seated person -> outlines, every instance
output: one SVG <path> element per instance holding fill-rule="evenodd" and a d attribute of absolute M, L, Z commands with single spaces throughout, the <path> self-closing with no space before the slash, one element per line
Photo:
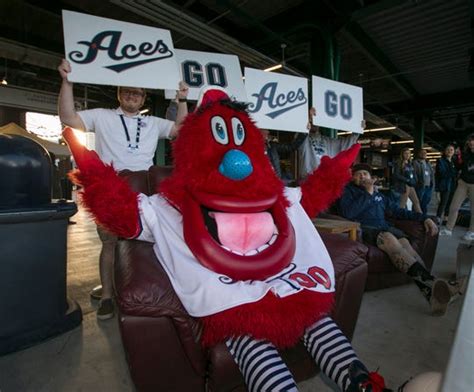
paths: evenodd
<path fill-rule="evenodd" d="M 375 189 L 370 166 L 364 163 L 354 164 L 352 171 L 352 180 L 345 188 L 339 203 L 339 209 L 342 216 L 348 219 L 361 223 L 363 241 L 367 244 L 376 246 L 387 254 L 396 268 L 411 277 L 419 288 L 424 296 L 430 303 L 433 314 L 441 316 L 445 313 L 451 298 L 463 293 L 465 288 L 465 282 L 451 281 L 435 278 L 425 267 L 423 261 L 411 245 L 406 234 L 386 221 L 385 217 L 392 217 L 423 222 L 427 232 L 431 235 L 435 235 L 438 230 L 436 224 L 424 214 L 410 211 L 400 208 Z"/>

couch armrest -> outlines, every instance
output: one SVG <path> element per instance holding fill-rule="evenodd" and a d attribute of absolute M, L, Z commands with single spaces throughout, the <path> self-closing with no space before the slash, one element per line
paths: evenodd
<path fill-rule="evenodd" d="M 359 312 L 368 272 L 368 267 L 366 260 L 368 249 L 365 245 L 357 241 L 351 241 L 344 235 L 338 234 L 320 233 L 321 237 L 327 248 L 332 260 L 334 267 L 336 279 L 336 301 L 332 316 L 346 336 L 351 339 L 354 331 Z"/>
<path fill-rule="evenodd" d="M 204 373 L 206 364 L 205 357 L 200 344 L 201 324 L 187 313 L 176 294 L 166 273 L 156 258 L 152 243 L 134 240 L 120 240 L 117 244 L 114 267 L 115 271 L 114 278 L 116 297 L 121 316 L 122 329 L 125 325 L 125 321 L 131 318 L 161 319 L 165 322 L 171 322 L 176 330 L 180 341 L 180 345 L 185 355 L 191 363 L 197 373 Z M 169 335 L 164 328 L 159 334 L 162 341 L 176 338 Z M 124 338 L 124 343 L 128 340 Z"/>
<path fill-rule="evenodd" d="M 398 228 L 411 237 L 415 239 L 422 239 L 425 237 L 426 233 L 423 222 L 409 220 L 389 219 L 389 222 Z"/>

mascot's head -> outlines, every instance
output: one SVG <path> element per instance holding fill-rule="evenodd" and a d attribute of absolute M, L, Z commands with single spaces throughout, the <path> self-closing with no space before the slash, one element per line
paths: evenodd
<path fill-rule="evenodd" d="M 185 241 L 195 256 L 203 265 L 212 270 L 238 280 L 263 279 L 276 273 L 288 265 L 293 257 L 295 248 L 294 232 L 285 212 L 288 203 L 283 194 L 283 184 L 276 175 L 265 153 L 265 146 L 262 135 L 247 113 L 245 104 L 232 101 L 223 90 L 213 88 L 206 91 L 202 96 L 195 111 L 187 116 L 173 145 L 174 169 L 172 175 L 162 183 L 159 190 L 183 214 L 183 226 Z"/>

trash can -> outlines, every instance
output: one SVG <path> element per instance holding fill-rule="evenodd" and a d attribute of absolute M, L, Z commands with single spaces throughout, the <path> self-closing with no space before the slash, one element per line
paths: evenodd
<path fill-rule="evenodd" d="M 51 201 L 51 162 L 48 152 L 36 142 L 26 137 L 5 134 L 0 136 L 0 318 L 0 355 L 28 347 L 78 326 L 82 320 L 82 313 L 78 304 L 67 297 L 66 277 L 67 273 L 67 230 L 69 218 L 78 211 L 75 202 L 63 200 Z"/>

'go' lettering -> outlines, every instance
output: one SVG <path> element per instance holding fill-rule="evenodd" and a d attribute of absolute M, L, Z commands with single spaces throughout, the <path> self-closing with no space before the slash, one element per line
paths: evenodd
<path fill-rule="evenodd" d="M 228 84 L 224 67 L 220 64 L 216 63 L 208 63 L 204 67 L 198 62 L 189 60 L 182 63 L 182 72 L 184 81 L 191 87 L 199 88 L 205 84 L 223 87 L 227 87 Z"/>
<path fill-rule="evenodd" d="M 327 115 L 331 117 L 335 117 L 339 115 L 345 120 L 350 120 L 352 117 L 352 100 L 350 96 L 346 94 L 341 94 L 338 100 L 337 94 L 333 91 L 329 90 L 325 92 L 325 111 Z"/>

